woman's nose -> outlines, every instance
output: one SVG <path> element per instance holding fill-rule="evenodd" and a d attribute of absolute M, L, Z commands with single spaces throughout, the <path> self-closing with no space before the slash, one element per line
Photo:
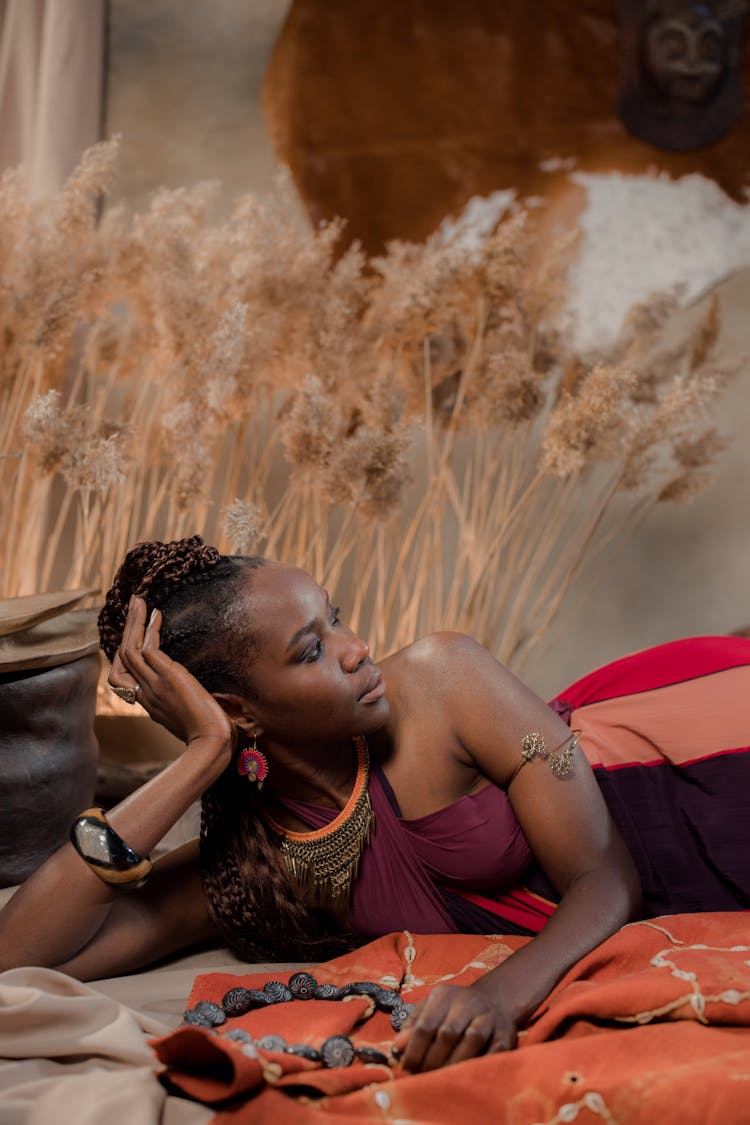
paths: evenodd
<path fill-rule="evenodd" d="M 342 666 L 346 672 L 354 672 L 369 655 L 369 647 L 367 643 L 359 638 L 356 634 L 351 634 L 346 640 L 346 644 L 342 659 Z"/>

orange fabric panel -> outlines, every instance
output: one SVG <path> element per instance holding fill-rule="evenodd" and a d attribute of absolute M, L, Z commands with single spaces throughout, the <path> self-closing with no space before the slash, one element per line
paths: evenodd
<path fill-rule="evenodd" d="M 299 1121 L 453 1123 L 456 1119 L 514 1125 L 603 1119 L 625 1125 L 654 1121 L 669 1125 L 715 1120 L 730 1124 L 746 1121 L 750 1075 L 750 951 L 747 913 L 675 916 L 628 925 L 578 963 L 558 985 L 521 1037 L 519 1049 L 422 1075 L 408 1075 L 397 1069 L 360 1065 L 327 1071 L 287 1055 L 262 1052 L 260 1061 L 247 1058 L 237 1045 L 198 1028 L 181 1028 L 154 1044 L 170 1080 L 192 1097 L 217 1105 L 216 1125 L 253 1125 L 276 1120 L 295 1124 Z M 318 980 L 399 979 L 404 997 L 415 1001 L 439 981 L 468 984 L 528 939 L 495 939 L 472 935 L 419 936 L 395 933 L 315 970 Z M 257 1036 L 271 1027 L 290 1041 L 318 1041 L 318 1037 L 349 1029 L 355 1041 L 385 1047 L 393 1035 L 383 1014 L 368 1015 L 367 1000 L 335 1002 L 293 1002 L 231 1021 Z M 258 987 L 269 975 L 246 977 L 199 977 L 190 1000 L 220 998 L 230 983 Z"/>
<path fill-rule="evenodd" d="M 654 763 L 665 761 L 680 765 L 721 752 L 750 747 L 750 716 L 745 695 L 747 688 L 747 668 L 739 667 L 649 691 L 590 704 L 571 713 L 570 728 L 582 730 L 580 744 L 591 764 L 608 766 Z"/>

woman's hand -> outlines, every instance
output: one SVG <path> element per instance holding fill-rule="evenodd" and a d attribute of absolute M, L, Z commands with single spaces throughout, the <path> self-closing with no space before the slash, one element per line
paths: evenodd
<path fill-rule="evenodd" d="M 226 748 L 228 761 L 234 749 L 236 736 L 235 728 L 217 701 L 184 667 L 167 656 L 159 647 L 162 614 L 156 609 L 146 623 L 147 608 L 144 599 L 133 597 L 130 602 L 121 644 L 113 660 L 108 680 L 111 687 L 137 689 L 137 700 L 152 718 L 188 745 L 199 740 L 206 740 Z"/>
<path fill-rule="evenodd" d="M 408 1071 L 427 1071 L 475 1057 L 513 1048 L 517 1039 L 517 1029 L 511 1014 L 497 996 L 491 995 L 479 986 L 461 986 L 442 984 L 435 987 L 427 998 L 417 1005 L 409 1025 L 394 1039 L 394 1048 L 403 1051 L 402 1064 Z"/>

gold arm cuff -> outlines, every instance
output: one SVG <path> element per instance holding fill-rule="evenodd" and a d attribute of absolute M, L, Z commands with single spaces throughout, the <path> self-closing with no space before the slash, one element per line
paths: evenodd
<path fill-rule="evenodd" d="M 531 731 L 523 737 L 521 744 L 521 762 L 517 765 L 505 788 L 509 788 L 522 768 L 536 757 L 547 760 L 554 776 L 561 779 L 570 775 L 573 770 L 573 753 L 579 742 L 581 730 L 573 730 L 567 737 L 552 750 L 548 749 L 544 737 L 537 732 Z"/>

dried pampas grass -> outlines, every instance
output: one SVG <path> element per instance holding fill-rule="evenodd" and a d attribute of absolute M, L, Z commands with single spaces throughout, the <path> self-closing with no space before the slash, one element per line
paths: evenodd
<path fill-rule="evenodd" d="M 529 216 L 515 211 L 480 244 L 437 236 L 421 246 L 393 243 L 382 257 L 367 263 L 356 246 L 340 254 L 341 223 L 302 230 L 279 189 L 272 201 L 241 198 L 227 220 L 211 223 L 212 185 L 156 193 L 147 212 L 131 216 L 118 208 L 96 215 L 117 155 L 115 142 L 92 148 L 59 197 L 45 206 L 31 200 L 19 171 L 0 179 L 0 501 L 7 537 L 0 593 L 12 596 L 66 586 L 107 586 L 126 549 L 136 541 L 200 532 L 226 552 L 267 553 L 308 568 L 349 603 L 346 616 L 382 652 L 437 627 L 470 631 L 508 664 L 518 668 L 548 628 L 574 579 L 661 501 L 684 502 L 706 486 L 723 442 L 705 420 L 728 374 L 715 358 L 720 322 L 715 301 L 690 337 L 667 350 L 658 345 L 675 297 L 654 298 L 632 312 L 615 344 L 597 356 L 571 356 L 553 314 L 563 305 L 571 236 L 540 258 Z"/>

